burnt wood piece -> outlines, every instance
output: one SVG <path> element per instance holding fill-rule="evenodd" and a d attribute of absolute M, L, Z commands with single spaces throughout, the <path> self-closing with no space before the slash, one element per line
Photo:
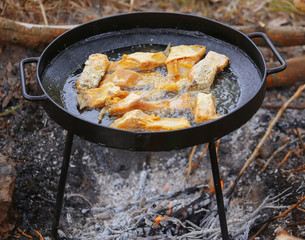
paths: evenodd
<path fill-rule="evenodd" d="M 8 43 L 22 45 L 31 48 L 36 48 L 40 46 L 46 46 L 57 37 L 67 31 L 80 25 L 48 25 L 34 24 L 22 22 L 14 21 L 6 18 L 0 17 L 0 42 L 6 44 Z M 270 27 L 268 26 L 262 27 L 258 24 L 249 26 L 238 26 L 236 25 L 232 27 L 242 32 L 247 34 L 258 31 L 266 33 L 270 38 L 274 45 L 279 47 L 288 46 L 305 45 L 305 28 L 303 27 L 281 26 L 283 27 Z M 263 41 L 258 41 L 258 45 L 264 45 Z"/>
<path fill-rule="evenodd" d="M 304 56 L 296 57 L 287 60 L 287 67 L 285 71 L 276 74 L 270 75 L 267 78 L 267 87 L 271 88 L 272 87 L 279 87 L 285 85 L 290 85 L 299 82 L 305 82 L 305 70 L 304 66 L 305 60 L 305 54 Z M 278 65 L 275 63 L 270 63 L 266 66 L 270 67 L 274 67 Z"/>

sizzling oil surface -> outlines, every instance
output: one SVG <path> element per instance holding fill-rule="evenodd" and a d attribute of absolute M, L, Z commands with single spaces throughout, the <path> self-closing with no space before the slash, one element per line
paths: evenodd
<path fill-rule="evenodd" d="M 239 84 L 237 76 L 229 65 L 221 72 L 217 74 L 213 84 L 211 87 L 211 91 L 216 98 L 217 113 L 223 114 L 227 114 L 236 108 L 238 103 L 241 92 L 241 88 Z M 71 73 L 65 83 L 63 89 L 60 94 L 61 98 L 61 101 L 66 109 L 71 113 L 78 117 L 91 122 L 98 123 L 99 109 L 91 109 L 79 110 L 77 100 L 76 101 L 77 90 L 75 84 L 83 69 L 84 64 L 80 68 Z M 163 51 L 167 46 L 150 44 L 148 45 L 138 45 L 126 48 L 122 48 L 110 51 L 105 53 L 111 61 L 117 61 L 121 59 L 124 54 L 130 54 L 136 52 L 154 52 Z M 162 117 L 187 117 L 191 124 L 191 125 L 195 125 L 191 111 L 174 111 L 169 113 L 165 113 L 161 111 L 155 113 L 158 114 Z M 116 119 L 106 114 L 103 118 L 101 125 L 108 126 Z M 166 66 L 155 69 L 165 77 L 167 73 Z M 131 90 L 150 90 L 149 86 L 136 89 L 128 89 Z M 168 99 L 173 97 L 171 93 L 165 95 L 163 99 Z"/>

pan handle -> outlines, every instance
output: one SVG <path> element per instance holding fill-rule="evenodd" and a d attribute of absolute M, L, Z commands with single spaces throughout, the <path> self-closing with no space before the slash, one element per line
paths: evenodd
<path fill-rule="evenodd" d="M 30 57 L 32 58 L 27 58 L 22 60 L 20 63 L 20 67 L 21 83 L 21 88 L 23 97 L 28 100 L 33 101 L 37 101 L 46 100 L 47 98 L 46 94 L 44 94 L 40 96 L 33 96 L 29 95 L 26 91 L 26 82 L 25 78 L 24 65 L 28 63 L 38 62 L 39 61 L 39 57 Z"/>
<path fill-rule="evenodd" d="M 287 65 L 285 61 L 280 55 L 271 41 L 265 33 L 259 32 L 254 32 L 256 33 L 251 33 L 246 35 L 250 38 L 253 38 L 260 37 L 264 39 L 264 40 L 267 44 L 273 53 L 276 57 L 279 62 L 280 62 L 281 66 L 276 67 L 269 69 L 267 69 L 267 75 L 272 74 L 283 71 L 286 67 Z"/>

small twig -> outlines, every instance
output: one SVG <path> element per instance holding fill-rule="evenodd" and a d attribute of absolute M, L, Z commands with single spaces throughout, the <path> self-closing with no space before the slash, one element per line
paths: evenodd
<path fill-rule="evenodd" d="M 186 219 L 185 222 L 190 225 L 195 229 L 199 231 L 202 230 L 201 228 L 192 222 Z"/>
<path fill-rule="evenodd" d="M 293 170 L 292 171 L 292 172 L 296 172 L 305 170 L 305 163 L 302 168 L 297 168 Z"/>
<path fill-rule="evenodd" d="M 261 210 L 265 208 L 265 207 L 268 203 L 269 199 L 268 195 L 258 207 L 256 210 L 251 213 L 245 216 L 245 218 L 243 218 L 240 222 L 236 224 L 237 228 L 241 228 L 244 224 L 248 222 L 252 219 L 253 219 L 258 215 Z"/>
<path fill-rule="evenodd" d="M 54 201 L 53 201 L 44 197 L 43 197 L 39 195 L 37 195 L 37 198 L 39 198 L 47 202 L 54 204 L 56 202 Z"/>
<path fill-rule="evenodd" d="M 81 198 L 87 202 L 90 206 L 91 207 L 94 205 L 84 196 L 80 194 L 69 194 L 66 196 L 68 200 L 69 198 L 73 197 L 77 197 Z"/>
<path fill-rule="evenodd" d="M 303 84 L 299 86 L 299 87 L 292 97 L 286 102 L 283 105 L 278 112 L 275 118 L 270 122 L 266 132 L 265 133 L 263 137 L 255 149 L 250 157 L 249 157 L 244 165 L 238 174 L 235 180 L 227 191 L 226 196 L 230 196 L 233 192 L 236 185 L 238 181 L 248 167 L 255 158 L 257 154 L 271 133 L 272 129 L 276 123 L 281 117 L 284 111 L 287 107 L 292 102 L 301 95 L 302 92 L 305 88 L 305 84 Z"/>
<path fill-rule="evenodd" d="M 296 128 L 296 131 L 299 139 L 302 147 L 305 152 L 305 144 L 302 139 L 299 129 L 300 128 Z"/>
<path fill-rule="evenodd" d="M 2 133 L 0 131 L 0 136 L 2 136 L 2 137 L 10 139 L 17 142 L 24 143 L 25 143 L 25 141 L 20 140 L 10 136 Z"/>
<path fill-rule="evenodd" d="M 278 164 L 278 168 L 282 168 L 281 167 L 285 162 L 287 162 L 288 159 L 291 154 L 296 151 L 297 147 L 293 149 L 289 151 L 288 151 L 283 160 Z"/>
<path fill-rule="evenodd" d="M 295 204 L 292 205 L 292 206 L 282 213 L 278 215 L 271 218 L 271 220 L 274 220 L 280 218 L 286 217 L 288 214 L 289 213 L 299 205 L 305 200 L 305 196 Z"/>
<path fill-rule="evenodd" d="M 134 0 L 130 0 L 130 5 L 129 12 L 133 12 L 134 8 Z"/>
<path fill-rule="evenodd" d="M 305 209 L 298 207 L 297 208 L 298 210 L 304 212 L 305 214 Z"/>
<path fill-rule="evenodd" d="M 194 231 L 190 232 L 178 237 L 178 239 L 183 239 L 194 238 L 198 238 L 198 236 L 201 236 L 200 239 L 203 239 L 204 236 L 208 234 L 217 233 L 218 235 L 219 231 L 219 230 L 215 228 L 216 229 L 203 229 L 199 231 Z"/>
<path fill-rule="evenodd" d="M 216 142 L 216 153 L 218 153 L 219 146 L 220 144 L 221 138 L 219 138 Z"/>
<path fill-rule="evenodd" d="M 300 139 L 295 139 L 293 140 L 292 140 L 287 144 L 290 145 L 294 143 L 298 140 Z M 284 145 L 276 151 L 274 152 L 279 152 L 279 150 L 280 150 L 285 147 L 286 147 L 286 144 Z M 282 164 L 283 163 L 278 164 L 278 168 L 279 168 L 283 165 Z M 305 136 L 303 135 L 299 137 L 301 137 L 301 139 Z"/>
<path fill-rule="evenodd" d="M 272 159 L 273 159 L 276 154 L 284 150 L 289 144 L 287 141 L 283 146 L 279 148 L 275 151 L 272 154 L 267 160 L 266 162 L 260 171 L 259 174 L 263 173 L 267 167 L 270 163 Z"/>
<path fill-rule="evenodd" d="M 143 195 L 143 193 L 146 183 L 148 175 L 148 172 L 146 168 L 144 167 L 145 168 L 141 171 L 139 179 L 139 184 L 138 188 L 133 197 L 133 200 L 134 202 L 139 200 Z"/>
<path fill-rule="evenodd" d="M 188 169 L 186 177 L 187 182 L 189 179 L 189 178 L 192 168 L 192 160 L 197 147 L 197 145 L 195 145 L 195 147 L 194 145 L 190 154 L 189 154 Z"/>
<path fill-rule="evenodd" d="M 129 7 L 130 9 L 130 4 L 124 2 L 112 0 L 110 1 L 113 2 L 113 3 L 124 7 Z M 140 11 L 147 11 L 147 9 L 141 7 L 137 7 L 133 6 L 133 10 Z"/>
<path fill-rule="evenodd" d="M 303 222 L 299 222 L 287 224 L 288 227 L 294 226 L 305 225 L 305 221 L 301 221 Z"/>
<path fill-rule="evenodd" d="M 279 105 L 263 104 L 262 104 L 261 107 L 262 108 L 275 109 L 279 109 L 283 106 Z M 305 109 L 305 105 L 292 105 L 294 106 L 289 106 L 286 108 L 293 109 Z"/>
<path fill-rule="evenodd" d="M 268 227 L 270 223 L 269 222 L 265 223 L 251 238 L 250 239 L 250 240 L 254 240 L 257 236 L 259 236 L 260 233 Z"/>
<path fill-rule="evenodd" d="M 39 4 L 42 14 L 45 26 L 46 25 L 48 25 L 48 21 L 46 15 L 45 9 L 43 4 L 41 0 L 38 0 Z"/>
<path fill-rule="evenodd" d="M 36 230 L 33 231 L 39 236 L 39 240 L 44 240 L 43 236 L 40 234 L 42 233 L 40 233 Z"/>
<path fill-rule="evenodd" d="M 17 228 L 18 233 L 19 232 L 24 236 L 28 238 L 33 239 L 33 237 L 25 233 L 21 230 L 19 229 L 21 228 Z"/>
<path fill-rule="evenodd" d="M 208 143 L 207 143 L 205 148 L 194 165 L 191 170 L 193 170 L 190 172 L 193 172 L 197 167 L 200 161 L 206 152 L 207 152 L 208 148 Z"/>
<path fill-rule="evenodd" d="M 125 231 L 119 230 L 115 230 L 111 228 L 108 224 L 105 224 L 105 228 L 106 228 L 112 233 L 117 234 L 121 234 Z"/>
<path fill-rule="evenodd" d="M 24 101 L 22 102 L 16 106 L 4 112 L 0 113 L 0 117 L 7 115 L 15 111 L 23 105 L 26 101 Z"/>

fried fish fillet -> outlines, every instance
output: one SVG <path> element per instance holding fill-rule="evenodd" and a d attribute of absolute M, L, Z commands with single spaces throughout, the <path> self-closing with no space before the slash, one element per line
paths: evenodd
<path fill-rule="evenodd" d="M 105 82 L 110 82 L 114 83 L 114 85 L 125 88 L 128 87 L 132 87 L 137 85 L 137 84 L 142 78 L 138 73 L 134 71 L 128 70 L 122 69 L 124 70 L 117 70 L 112 73 L 107 79 L 103 80 L 102 85 L 104 81 Z"/>
<path fill-rule="evenodd" d="M 131 91 L 134 93 L 141 96 L 141 100 L 148 101 L 155 101 L 165 97 L 168 92 L 163 90 L 157 89 L 153 89 L 151 90 L 135 91 Z"/>
<path fill-rule="evenodd" d="M 204 46 L 192 45 L 181 45 L 177 46 L 174 46 L 170 48 L 170 52 L 168 58 L 167 58 L 165 63 L 167 67 L 168 74 L 168 78 L 173 80 L 182 78 L 187 77 L 187 75 L 190 69 L 202 58 L 206 51 L 206 47 Z"/>
<path fill-rule="evenodd" d="M 140 110 L 134 110 L 124 114 L 124 116 L 114 121 L 110 126 L 110 127 L 128 130 L 139 131 L 167 131 L 180 129 L 188 127 L 192 127 L 186 117 L 178 118 L 162 118 L 159 116 L 150 115 L 146 114 Z"/>
<path fill-rule="evenodd" d="M 94 88 L 82 91 L 78 94 L 77 94 L 76 98 L 80 109 L 97 107 L 101 108 L 105 106 L 105 102 L 115 97 L 124 98 L 129 94 L 129 92 L 120 90 L 120 87 L 116 86 L 112 83 L 106 83 L 99 88 Z"/>
<path fill-rule="evenodd" d="M 110 114 L 117 115 L 122 115 L 127 112 L 138 108 L 139 103 L 141 100 L 141 95 L 136 94 L 131 92 L 127 97 L 115 103 L 109 105 L 107 112 Z"/>
<path fill-rule="evenodd" d="M 200 123 L 205 121 L 214 120 L 222 116 L 222 115 L 216 113 L 216 109 L 215 98 L 213 94 L 208 92 L 199 92 L 195 97 L 193 101 L 192 111 L 193 113 L 194 119 L 196 123 Z"/>
<path fill-rule="evenodd" d="M 123 55 L 122 59 L 118 61 L 109 61 L 106 55 L 102 54 L 94 54 L 89 56 L 84 69 L 76 84 L 78 90 L 77 101 L 80 109 L 97 107 L 101 109 L 99 116 L 100 122 L 106 113 L 117 119 L 109 126 L 111 127 L 136 131 L 167 131 L 190 127 L 191 125 L 187 118 L 183 117 L 179 118 L 168 118 L 185 111 L 193 113 L 195 123 L 199 123 L 216 119 L 222 116 L 216 112 L 215 98 L 212 93 L 206 92 L 202 92 L 202 89 L 209 91 L 210 87 L 214 80 L 217 73 L 223 70 L 229 64 L 229 59 L 224 55 L 211 51 L 202 59 L 206 51 L 205 46 L 191 45 L 179 45 L 181 46 L 168 47 L 166 51 L 154 53 L 144 52 L 139 52 Z M 159 115 L 148 115 L 153 113 Z M 166 75 L 165 66 L 167 70 Z"/>
<path fill-rule="evenodd" d="M 189 73 L 189 81 L 192 83 L 191 88 L 194 89 L 208 91 L 214 80 L 217 73 L 221 71 L 227 66 L 229 62 L 229 58 L 222 54 L 217 53 L 213 51 L 209 51 L 205 58 L 200 61 L 193 67 L 192 68 Z"/>
<path fill-rule="evenodd" d="M 107 110 L 108 113 L 114 115 L 121 115 L 133 110 L 138 109 L 148 113 L 153 113 L 157 111 L 162 111 L 163 113 L 168 112 L 179 111 L 191 108 L 190 107 L 191 96 L 189 93 L 185 93 L 177 97 L 170 99 L 155 101 L 144 101 L 142 95 L 131 92 L 127 97 L 115 103 L 110 105 Z M 102 114 L 106 114 L 105 110 L 103 110 Z"/>
<path fill-rule="evenodd" d="M 116 70 L 112 73 L 108 74 L 106 74 L 102 80 L 99 85 L 100 86 L 107 82 L 111 82 L 115 85 L 124 88 L 128 88 L 143 87 L 147 86 L 147 88 L 156 88 L 157 85 L 161 82 L 165 80 L 165 78 L 161 73 L 154 71 L 148 71 L 139 73 L 134 71 L 125 69 L 120 69 L 122 70 Z"/>
<path fill-rule="evenodd" d="M 122 58 L 122 59 L 116 62 L 111 62 L 111 68 L 108 70 L 111 70 L 120 69 L 118 70 L 125 69 L 143 71 L 152 70 L 156 68 L 157 67 L 164 65 L 167 58 L 167 57 L 164 52 L 151 53 L 149 52 L 134 52 L 136 53 L 128 54 L 124 54 Z"/>
<path fill-rule="evenodd" d="M 76 86 L 79 92 L 80 92 L 85 89 L 96 88 L 99 84 L 107 69 L 109 65 L 109 61 L 107 55 L 98 53 L 97 54 L 93 54 L 89 56 L 88 60 L 85 62 L 85 66 L 83 71 L 80 76 L 76 82 Z"/>

